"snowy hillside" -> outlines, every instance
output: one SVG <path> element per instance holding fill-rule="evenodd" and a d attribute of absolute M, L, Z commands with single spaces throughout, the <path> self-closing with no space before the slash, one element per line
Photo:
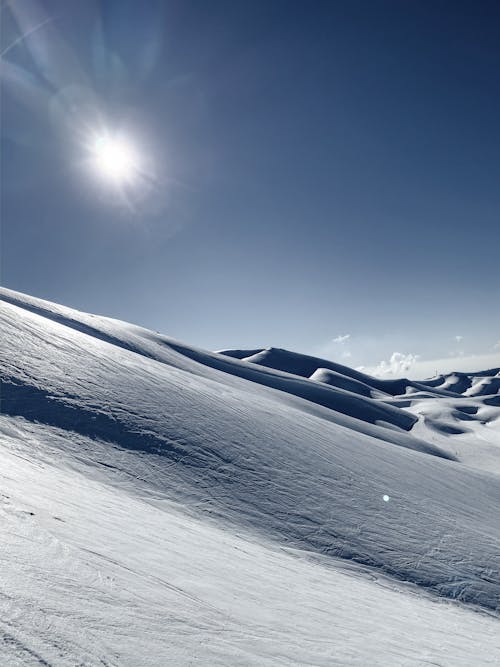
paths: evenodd
<path fill-rule="evenodd" d="M 403 379 L 381 380 L 331 362 L 274 348 L 210 353 L 124 322 L 83 313 L 4 289 L 0 293 L 1 359 L 0 540 L 0 665 L 105 666 L 224 665 L 386 665 L 499 665 L 500 657 L 500 369 L 469 374 L 457 373 L 420 382 Z"/>

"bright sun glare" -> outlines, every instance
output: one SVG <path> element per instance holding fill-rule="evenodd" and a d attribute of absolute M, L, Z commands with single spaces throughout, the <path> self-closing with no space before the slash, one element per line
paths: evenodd
<path fill-rule="evenodd" d="M 92 149 L 96 168 L 101 175 L 110 180 L 116 183 L 123 183 L 130 180 L 138 171 L 138 162 L 137 157 L 131 145 L 123 139 L 104 136 L 99 136 L 94 142 Z"/>

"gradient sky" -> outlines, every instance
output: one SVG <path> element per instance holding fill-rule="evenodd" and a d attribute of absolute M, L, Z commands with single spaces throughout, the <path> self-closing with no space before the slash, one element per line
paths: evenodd
<path fill-rule="evenodd" d="M 148 0 L 13 0 L 2 4 L 1 192 L 2 282 L 5 286 L 84 310 L 131 321 L 206 348 L 279 346 L 371 369 L 384 360 L 379 370 L 429 375 L 434 371 L 500 364 L 500 5 L 497 1 L 381 0 L 346 1 Z M 149 175 L 122 194 L 93 174 L 88 162 L 88 140 L 98 123 L 126 135 L 138 150 Z"/>

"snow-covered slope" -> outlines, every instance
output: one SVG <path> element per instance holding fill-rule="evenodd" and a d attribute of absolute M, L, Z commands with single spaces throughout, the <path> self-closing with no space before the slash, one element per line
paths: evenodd
<path fill-rule="evenodd" d="M 498 369 L 457 381 L 450 377 L 423 383 L 378 380 L 333 363 L 279 350 L 208 353 L 130 324 L 79 312 L 3 289 L 0 302 L 2 398 L 0 468 L 2 531 L 0 595 L 3 665 L 84 665 L 471 665 L 499 664 L 498 618 L 500 591 L 500 499 Z"/>

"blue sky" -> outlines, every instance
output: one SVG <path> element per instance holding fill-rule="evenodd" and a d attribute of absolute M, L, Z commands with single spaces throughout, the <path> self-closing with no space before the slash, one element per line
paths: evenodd
<path fill-rule="evenodd" d="M 132 321 L 206 348 L 276 346 L 320 355 L 370 369 L 419 373 L 500 363 L 499 255 L 500 242 L 500 7 L 497 2 L 391 1 L 356 2 L 224 1 L 18 0 L 2 5 L 2 164 L 1 181 L 2 283 L 8 287 L 85 310 Z M 102 129 L 123 134 L 134 145 L 147 175 L 121 189 L 98 178 L 89 165 L 89 137 Z"/>

